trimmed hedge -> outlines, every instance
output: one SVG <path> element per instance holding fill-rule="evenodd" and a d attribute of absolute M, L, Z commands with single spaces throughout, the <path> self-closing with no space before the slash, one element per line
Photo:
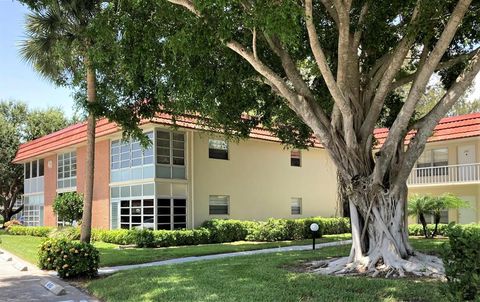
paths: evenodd
<path fill-rule="evenodd" d="M 92 240 L 122 245 L 135 244 L 140 247 L 161 247 L 231 242 L 244 240 L 251 241 L 266 241 L 299 240 L 311 238 L 309 227 L 311 223 L 318 223 L 320 227 L 319 234 L 340 234 L 350 232 L 349 218 L 330 218 L 314 217 L 302 219 L 270 219 L 265 222 L 218 219 L 214 219 L 204 222 L 200 228 L 191 230 L 177 230 L 173 231 L 165 230 L 148 231 L 144 230 L 127 230 L 123 229 L 111 230 L 92 230 Z M 45 227 L 32 227 L 14 226 L 8 232 L 15 235 L 28 235 L 70 240 L 80 240 L 80 228 L 68 227 L 59 228 Z"/>
<path fill-rule="evenodd" d="M 72 241 L 64 239 L 46 239 L 41 245 L 39 251 L 39 268 L 49 270 L 55 270 L 61 278 L 70 278 L 81 277 L 92 278 L 97 275 L 99 262 L 99 252 L 91 244 L 83 243 L 76 241 Z"/>
<path fill-rule="evenodd" d="M 456 225 L 449 228 L 447 232 L 449 239 L 449 244 L 445 248 L 443 256 L 447 280 L 447 288 L 450 299 L 456 301 L 474 300 L 480 298 L 480 225 Z"/>
<path fill-rule="evenodd" d="M 409 234 L 411 236 L 424 236 L 423 227 L 421 224 L 412 224 L 408 226 Z M 444 236 L 446 236 L 447 231 L 449 226 L 449 224 L 439 224 L 438 226 L 437 235 Z M 433 233 L 435 226 L 434 224 L 427 224 L 427 229 L 429 233 Z"/>
<path fill-rule="evenodd" d="M 43 226 L 41 227 L 29 227 L 18 225 L 12 225 L 7 229 L 7 233 L 13 235 L 24 235 L 40 237 L 48 237 L 48 235 L 56 228 Z"/>

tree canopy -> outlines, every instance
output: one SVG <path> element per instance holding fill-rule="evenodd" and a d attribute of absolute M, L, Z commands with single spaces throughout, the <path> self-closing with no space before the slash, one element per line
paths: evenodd
<path fill-rule="evenodd" d="M 29 110 L 26 104 L 21 102 L 7 101 L 0 101 L 0 213 L 7 222 L 11 217 L 22 210 L 22 207 L 18 208 L 14 207 L 17 200 L 23 193 L 23 178 L 24 174 L 23 165 L 13 164 L 12 161 L 14 159 L 20 144 L 61 129 L 68 125 L 69 121 L 61 110 L 57 108 L 50 108 L 43 110 Z"/>
<path fill-rule="evenodd" d="M 438 262 L 432 259 L 424 270 L 418 265 L 426 259 L 416 259 L 406 231 L 406 179 L 438 122 L 452 107 L 471 84 L 480 67 L 479 41 L 480 37 L 480 2 L 470 0 L 357 0 L 289 0 L 285 1 L 191 0 L 154 1 L 117 0 L 109 2 L 92 22 L 92 28 L 96 35 L 96 44 L 91 54 L 98 76 L 99 113 L 120 122 L 127 134 L 139 134 L 137 125 L 140 119 L 151 117 L 160 109 L 177 115 L 192 114 L 208 127 L 234 137 L 246 137 L 252 128 L 261 125 L 269 129 L 286 143 L 298 147 L 310 146 L 313 139 L 319 140 L 335 164 L 348 201 L 352 222 L 353 244 L 350 256 L 327 268 L 326 272 L 365 270 L 378 275 L 378 264 L 381 259 L 389 274 L 403 275 L 406 270 L 422 274 L 437 274 Z M 416 110 L 433 74 L 439 76 L 445 92 L 439 96 L 431 110 L 422 114 Z M 387 137 L 379 147 L 374 137 L 374 129 L 380 125 L 390 128 Z M 405 138 L 410 129 L 415 131 L 414 137 L 405 146 Z M 407 90 L 403 94 L 398 90 L 406 86 Z"/>

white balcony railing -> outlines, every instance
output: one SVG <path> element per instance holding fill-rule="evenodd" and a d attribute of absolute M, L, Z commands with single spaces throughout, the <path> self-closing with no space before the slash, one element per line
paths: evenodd
<path fill-rule="evenodd" d="M 441 166 L 418 168 L 413 169 L 407 181 L 407 185 L 427 185 L 438 184 L 473 183 L 480 182 L 480 163 L 474 163 L 472 164 L 465 164 L 455 165 Z"/>

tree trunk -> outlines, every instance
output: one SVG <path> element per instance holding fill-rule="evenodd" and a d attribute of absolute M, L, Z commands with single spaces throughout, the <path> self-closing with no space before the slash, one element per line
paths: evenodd
<path fill-rule="evenodd" d="M 433 238 L 437 235 L 438 231 L 438 225 L 440 222 L 441 217 L 440 213 L 435 213 L 434 216 L 434 220 L 435 226 L 434 230 L 432 234 L 432 238 Z"/>
<path fill-rule="evenodd" d="M 89 243 L 91 238 L 92 210 L 94 183 L 94 169 L 95 147 L 95 136 L 96 120 L 93 108 L 89 107 L 89 112 L 87 126 L 87 145 L 85 177 L 85 195 L 84 200 L 80 240 L 83 242 Z M 95 72 L 91 67 L 87 59 L 86 58 L 87 74 L 87 99 L 90 106 L 96 101 Z"/>
<path fill-rule="evenodd" d="M 423 228 L 425 238 L 429 238 L 428 230 L 426 221 L 425 217 L 423 213 L 420 213 L 419 216 L 419 218 Z"/>
<path fill-rule="evenodd" d="M 386 277 L 402 277 L 408 274 L 431 276 L 441 276 L 443 272 L 443 264 L 439 258 L 415 253 L 408 241 L 408 230 L 406 226 L 405 211 L 405 205 L 407 197 L 407 187 L 390 189 L 392 190 L 374 189 L 362 184 L 361 188 L 351 188 L 349 197 L 352 231 L 352 245 L 349 257 L 337 259 L 329 263 L 328 267 L 320 268 L 320 273 L 333 274 L 366 274 L 376 276 L 383 273 Z"/>

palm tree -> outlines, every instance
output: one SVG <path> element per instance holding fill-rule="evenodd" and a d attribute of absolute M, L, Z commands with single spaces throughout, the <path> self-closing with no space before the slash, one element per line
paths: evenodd
<path fill-rule="evenodd" d="M 452 209 L 456 209 L 466 207 L 469 205 L 465 201 L 454 195 L 450 193 L 446 193 L 440 196 L 431 197 L 430 205 L 430 209 L 434 219 L 435 228 L 432 234 L 432 238 L 436 236 L 438 232 L 438 225 L 440 222 L 441 216 L 441 212 L 445 210 Z"/>
<path fill-rule="evenodd" d="M 94 41 L 88 30 L 92 21 L 101 10 L 101 1 L 85 0 L 20 0 L 31 8 L 31 13 L 27 16 L 26 25 L 27 39 L 22 43 L 20 52 L 27 61 L 33 64 L 34 68 L 44 77 L 51 80 L 58 85 L 70 86 L 78 88 L 86 84 L 87 106 L 88 110 L 85 197 L 81 233 L 81 241 L 90 243 L 91 231 L 91 221 L 94 175 L 95 135 L 96 118 L 93 105 L 96 101 L 96 76 L 89 52 Z"/>
<path fill-rule="evenodd" d="M 430 200 L 429 196 L 425 195 L 419 195 L 415 194 L 409 199 L 408 204 L 408 215 L 418 217 L 423 228 L 425 238 L 429 238 L 426 220 L 424 216 L 431 213 L 430 204 L 429 200 Z"/>

